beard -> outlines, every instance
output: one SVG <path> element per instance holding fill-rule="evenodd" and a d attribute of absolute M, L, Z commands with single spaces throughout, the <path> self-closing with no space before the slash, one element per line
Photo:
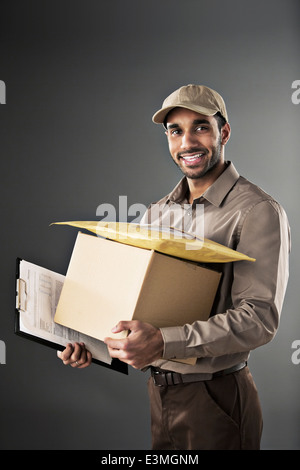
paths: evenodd
<path fill-rule="evenodd" d="M 221 141 L 221 136 L 216 145 L 212 149 L 212 153 L 210 158 L 207 157 L 208 153 L 208 149 L 200 148 L 189 149 L 190 153 L 197 152 L 205 152 L 205 159 L 204 166 L 201 166 L 201 168 L 190 168 L 186 166 L 180 164 L 173 159 L 175 163 L 180 169 L 185 176 L 190 179 L 196 179 L 204 177 L 208 173 L 212 171 L 219 163 L 221 158 L 221 152 L 222 148 Z M 179 153 L 178 157 L 181 155 Z"/>

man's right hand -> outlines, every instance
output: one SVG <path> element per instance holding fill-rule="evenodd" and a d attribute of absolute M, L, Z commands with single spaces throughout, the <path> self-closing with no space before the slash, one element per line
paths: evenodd
<path fill-rule="evenodd" d="M 57 355 L 62 361 L 66 365 L 70 365 L 73 367 L 81 369 L 87 367 L 91 364 L 92 358 L 92 354 L 85 347 L 84 343 L 73 343 L 75 344 L 68 343 L 66 347 L 63 351 L 57 351 Z"/>

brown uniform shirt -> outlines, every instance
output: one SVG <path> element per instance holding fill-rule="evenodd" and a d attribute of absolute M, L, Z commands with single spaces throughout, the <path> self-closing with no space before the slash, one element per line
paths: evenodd
<path fill-rule="evenodd" d="M 182 373 L 209 373 L 225 369 L 248 359 L 250 351 L 270 341 L 277 331 L 288 279 L 288 259 L 290 248 L 290 233 L 288 221 L 284 210 L 272 197 L 240 175 L 231 162 L 227 162 L 227 168 L 212 185 L 198 198 L 192 204 L 188 203 L 188 185 L 185 176 L 170 194 L 148 208 L 141 222 L 155 225 L 167 223 L 196 235 L 204 237 L 255 258 L 256 262 L 244 261 L 218 264 L 218 269 L 222 271 L 222 277 L 211 316 L 208 321 L 200 321 L 180 327 L 161 328 L 164 341 L 164 349 L 163 358 L 151 365 Z M 181 364 L 170 359 L 188 357 L 198 357 L 196 365 Z"/>

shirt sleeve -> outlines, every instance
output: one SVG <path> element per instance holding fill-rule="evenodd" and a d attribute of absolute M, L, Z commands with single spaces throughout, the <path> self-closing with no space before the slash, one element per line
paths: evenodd
<path fill-rule="evenodd" d="M 285 212 L 279 204 L 272 200 L 267 200 L 258 203 L 248 211 L 241 228 L 237 250 L 257 260 L 255 262 L 239 261 L 233 263 L 233 280 L 231 292 L 232 307 L 226 311 L 212 316 L 207 322 L 200 321 L 181 327 L 161 329 L 164 340 L 164 359 L 171 359 L 175 357 L 214 357 L 245 352 L 252 350 L 270 341 L 276 333 L 278 326 L 288 279 L 288 260 L 290 249 L 290 237 L 289 226 Z"/>

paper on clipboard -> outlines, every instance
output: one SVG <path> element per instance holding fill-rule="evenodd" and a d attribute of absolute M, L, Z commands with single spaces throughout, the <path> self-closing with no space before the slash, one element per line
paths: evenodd
<path fill-rule="evenodd" d="M 111 358 L 108 352 L 107 347 L 104 343 L 94 338 L 58 324 L 54 323 L 54 316 L 56 308 L 65 280 L 65 276 L 42 267 L 22 259 L 17 259 L 16 286 L 16 306 L 15 333 L 19 335 L 46 345 L 56 349 L 62 349 L 70 342 L 84 342 L 87 348 L 92 354 L 94 362 L 101 365 L 121 372 L 127 374 L 127 365 Z"/>

